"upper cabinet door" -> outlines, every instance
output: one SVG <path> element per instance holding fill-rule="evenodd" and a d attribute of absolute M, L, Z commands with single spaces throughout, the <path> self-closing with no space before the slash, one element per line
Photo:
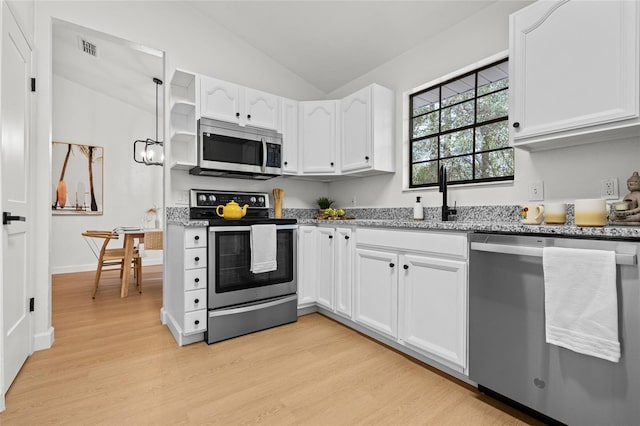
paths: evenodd
<path fill-rule="evenodd" d="M 530 150 L 551 148 L 622 137 L 639 123 L 639 45 L 637 32 L 639 19 L 639 3 L 634 1 L 561 1 L 540 1 L 510 16 L 510 120 L 513 144 Z"/>
<path fill-rule="evenodd" d="M 282 168 L 284 174 L 290 174 L 294 175 L 298 173 L 298 102 L 293 100 L 282 98 L 281 109 L 281 126 L 280 130 L 282 134 L 283 140 Z"/>
<path fill-rule="evenodd" d="M 336 156 L 336 146 L 337 142 L 336 131 L 336 101 L 313 101 L 309 102 L 301 102 L 299 105 L 300 110 L 299 129 L 299 141 L 302 151 L 302 173 L 310 173 L 335 174 L 339 169 Z"/>
<path fill-rule="evenodd" d="M 341 100 L 342 124 L 342 132 L 341 136 L 342 146 L 342 172 L 369 168 L 371 163 L 372 147 L 371 104 L 371 87 L 367 87 Z"/>
<path fill-rule="evenodd" d="M 241 94 L 240 86 L 224 81 L 202 76 L 200 80 L 201 82 L 201 102 L 200 115 L 203 117 L 221 120 L 229 122 L 239 123 L 241 116 Z"/>
<path fill-rule="evenodd" d="M 248 88 L 244 88 L 245 98 L 243 116 L 240 118 L 244 125 L 275 130 L 279 128 L 279 109 L 280 104 L 277 96 L 264 92 Z"/>

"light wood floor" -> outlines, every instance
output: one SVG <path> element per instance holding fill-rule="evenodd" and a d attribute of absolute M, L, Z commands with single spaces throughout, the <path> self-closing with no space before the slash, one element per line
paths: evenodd
<path fill-rule="evenodd" d="M 351 425 L 355 424 L 410 425 L 417 424 L 452 425 L 538 424 L 531 419 L 476 392 L 473 388 L 451 379 L 319 314 L 302 317 L 296 323 L 211 345 L 200 343 L 178 348 L 167 328 L 161 325 L 159 315 L 161 304 L 161 273 L 159 267 L 144 267 L 144 292 L 141 296 L 131 287 L 128 298 L 120 300 L 117 273 L 110 272 L 105 275 L 95 300 L 91 299 L 92 273 L 62 274 L 53 277 L 53 325 L 55 329 L 55 343 L 51 349 L 34 353 L 28 360 L 6 396 L 6 411 L 0 415 L 1 425 L 34 425 L 47 424 L 80 425 L 107 424 L 111 425 L 252 424 Z"/>

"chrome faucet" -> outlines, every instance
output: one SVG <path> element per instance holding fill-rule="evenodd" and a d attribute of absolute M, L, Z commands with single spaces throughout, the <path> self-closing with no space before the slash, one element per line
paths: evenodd
<path fill-rule="evenodd" d="M 443 165 L 441 165 L 439 175 L 439 192 L 442 192 L 443 196 L 442 208 L 442 221 L 449 221 L 449 215 L 457 215 L 457 209 L 453 208 L 449 208 L 447 200 L 447 180 L 446 167 Z"/>

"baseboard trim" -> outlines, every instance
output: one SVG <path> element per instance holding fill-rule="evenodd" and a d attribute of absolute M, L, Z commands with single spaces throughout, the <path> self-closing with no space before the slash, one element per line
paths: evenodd
<path fill-rule="evenodd" d="M 70 273 L 94 271 L 96 271 L 96 263 L 91 264 L 77 265 L 54 267 L 51 268 L 51 275 Z M 143 258 L 143 266 L 163 265 L 163 258 L 156 258 L 147 260 Z"/>
<path fill-rule="evenodd" d="M 55 333 L 53 327 L 49 327 L 47 331 L 43 333 L 39 333 L 34 336 L 34 342 L 33 351 L 37 351 L 49 349 L 51 348 L 54 342 Z"/>

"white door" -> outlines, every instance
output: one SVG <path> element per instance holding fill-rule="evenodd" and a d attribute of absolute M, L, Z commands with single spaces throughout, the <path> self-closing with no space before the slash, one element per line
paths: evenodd
<path fill-rule="evenodd" d="M 311 102 L 300 102 L 299 107 L 300 116 L 299 119 L 299 134 L 302 152 L 302 173 L 317 173 L 332 174 L 337 173 L 338 168 L 336 161 L 336 101 L 313 101 Z"/>
<path fill-rule="evenodd" d="M 335 235 L 335 253 L 334 257 L 335 267 L 335 282 L 334 286 L 335 290 L 334 305 L 336 312 L 344 315 L 350 318 L 352 313 L 352 282 L 353 246 L 351 242 L 351 229 L 347 228 L 337 228 Z"/>
<path fill-rule="evenodd" d="M 12 215 L 28 219 L 29 205 L 29 173 L 30 103 L 31 51 L 6 3 L 3 3 L 2 49 L 0 97 L 1 149 L 0 153 L 2 210 Z M 3 366 L 3 389 L 5 393 L 31 352 L 31 316 L 29 311 L 30 275 L 31 265 L 27 264 L 30 258 L 29 227 L 27 222 L 20 220 L 13 220 L 7 225 L 3 219 L 2 236 L 2 292 L 4 365 Z"/>
<path fill-rule="evenodd" d="M 303 307 L 308 306 L 316 302 L 316 284 L 317 280 L 316 271 L 317 256 L 316 233 L 316 226 L 300 226 L 298 229 L 298 248 L 299 252 L 298 265 L 298 306 Z"/>
<path fill-rule="evenodd" d="M 317 233 L 318 242 L 317 267 L 317 303 L 331 310 L 333 309 L 334 289 L 334 235 L 335 233 L 334 228 L 329 228 L 319 227 Z"/>
<path fill-rule="evenodd" d="M 398 255 L 393 253 L 356 248 L 355 285 L 355 308 L 354 317 L 355 321 L 389 336 L 393 338 L 397 338 L 397 301 Z"/>
<path fill-rule="evenodd" d="M 208 77 L 202 76 L 200 80 L 201 88 L 201 108 L 200 112 L 202 117 L 235 123 L 239 123 L 241 119 L 241 110 L 240 87 L 235 84 L 215 79 Z"/>
<path fill-rule="evenodd" d="M 371 133 L 372 129 L 371 120 L 371 87 L 367 87 L 343 99 L 341 103 L 342 119 L 342 134 L 341 138 L 342 146 L 342 172 L 347 171 L 362 170 L 370 168 L 373 163 L 371 160 L 371 145 L 372 137 Z"/>
<path fill-rule="evenodd" d="M 248 126 L 259 127 L 268 129 L 277 130 L 279 121 L 279 98 L 275 95 L 249 88 L 245 88 L 245 117 L 241 117 L 241 122 L 244 122 Z"/>
<path fill-rule="evenodd" d="M 466 262 L 413 255 L 405 255 L 399 282 L 400 306 L 400 321 L 399 330 L 400 338 L 407 344 L 428 355 L 433 355 L 466 369 L 467 291 Z"/>

